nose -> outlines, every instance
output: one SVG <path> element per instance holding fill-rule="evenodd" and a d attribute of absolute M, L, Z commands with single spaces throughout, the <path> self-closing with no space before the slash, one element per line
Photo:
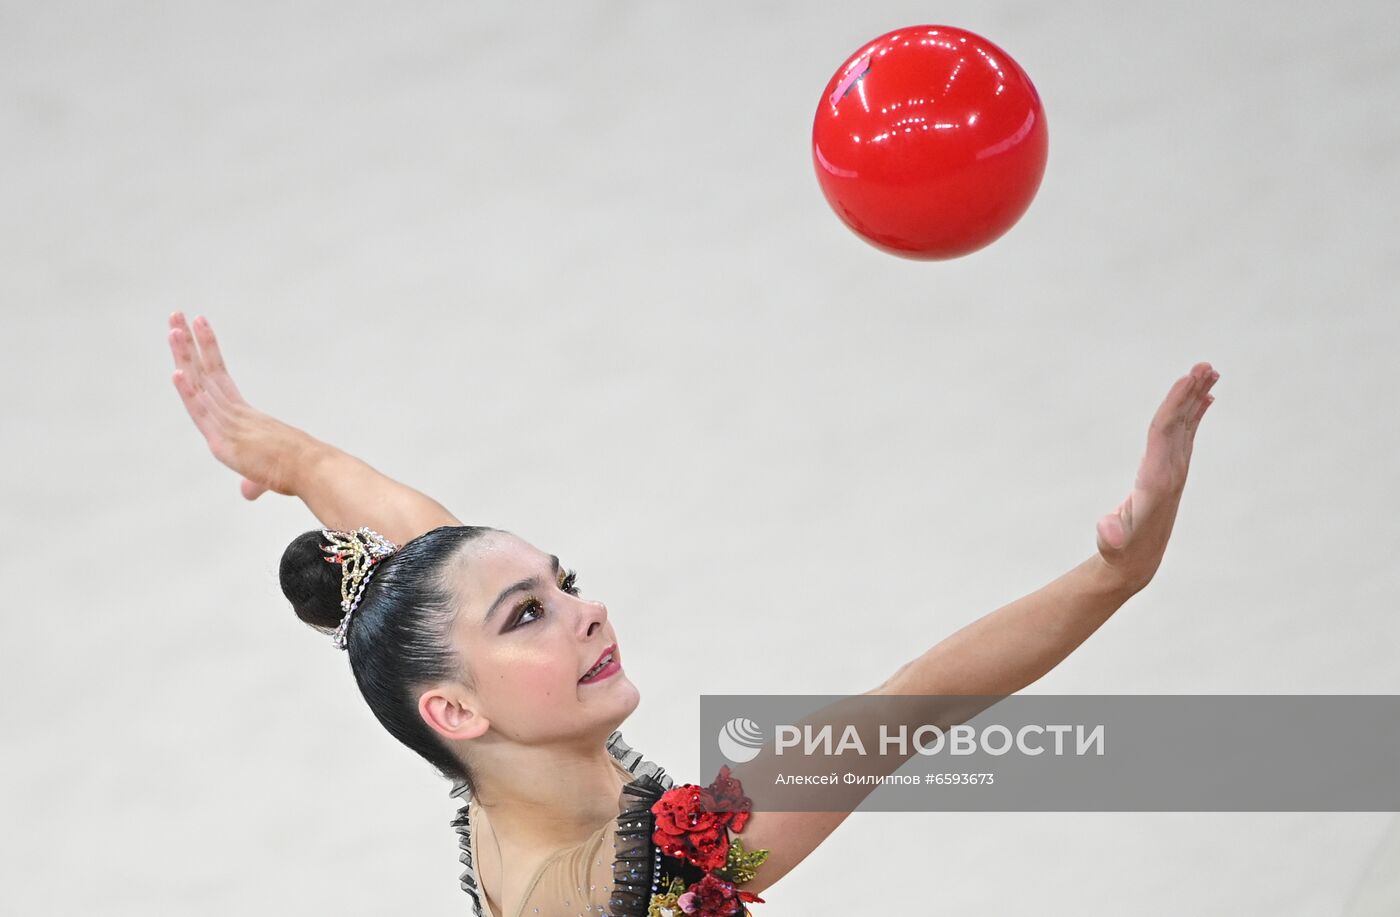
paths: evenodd
<path fill-rule="evenodd" d="M 608 611 L 604 602 L 597 600 L 582 600 L 579 622 L 580 635 L 586 639 L 595 636 L 605 625 L 608 618 Z"/>

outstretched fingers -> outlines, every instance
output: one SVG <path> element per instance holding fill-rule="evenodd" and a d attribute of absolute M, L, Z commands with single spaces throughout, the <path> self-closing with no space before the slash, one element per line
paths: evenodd
<path fill-rule="evenodd" d="M 170 330 L 167 336 L 176 368 L 172 378 L 185 406 L 198 425 L 209 410 L 200 397 L 202 390 L 202 375 L 197 356 L 193 350 L 190 337 L 185 332 L 184 317 L 178 310 L 170 316 Z"/>
<path fill-rule="evenodd" d="M 1185 423 L 1196 410 L 1203 393 L 1203 387 L 1212 372 L 1208 363 L 1198 363 L 1185 375 L 1177 379 L 1159 407 L 1153 419 L 1153 426 L 1159 429 Z"/>
<path fill-rule="evenodd" d="M 187 372 L 181 368 L 177 368 L 172 375 L 172 380 L 181 398 L 182 403 L 196 425 L 206 437 L 210 434 L 214 420 L 210 417 L 208 408 L 197 392 Z"/>
<path fill-rule="evenodd" d="M 1208 393 L 1220 376 L 1208 363 L 1203 362 L 1195 365 L 1188 374 L 1177 380 L 1155 414 L 1150 427 L 1151 432 L 1170 435 L 1174 431 L 1184 430 L 1192 435 L 1205 411 L 1215 398 Z"/>
<path fill-rule="evenodd" d="M 1193 429 L 1197 426 L 1208 408 L 1215 400 L 1214 396 L 1208 392 L 1220 378 L 1220 374 L 1212 370 L 1211 375 L 1206 381 L 1202 389 L 1200 400 L 1188 424 Z"/>
<path fill-rule="evenodd" d="M 1175 381 L 1153 418 L 1148 436 L 1147 449 L 1139 466 L 1133 489 L 1116 511 L 1101 518 L 1097 525 L 1098 545 L 1101 556 L 1122 576 L 1124 582 L 1136 590 L 1150 581 L 1161 561 L 1172 527 L 1188 471 L 1196 425 L 1215 398 L 1209 392 L 1220 376 L 1209 363 L 1195 364 L 1188 374 Z"/>
<path fill-rule="evenodd" d="M 167 337 L 177 369 L 184 373 L 196 393 L 202 389 L 202 371 L 183 314 L 177 311 L 170 316 L 170 330 Z"/>
<path fill-rule="evenodd" d="M 225 406 L 221 395 L 211 390 L 207 382 L 202 362 L 195 348 L 182 313 L 176 312 L 171 315 L 168 337 L 176 367 L 172 380 L 189 415 L 212 449 L 217 452 L 222 446 L 227 419 Z"/>
<path fill-rule="evenodd" d="M 170 345 L 175 358 L 177 387 L 187 407 L 198 424 L 201 419 L 208 422 L 218 421 L 224 414 L 221 397 L 210 390 L 201 363 L 188 334 L 182 329 L 176 328 L 169 332 Z"/>
<path fill-rule="evenodd" d="M 1193 429 L 1197 426 L 1204 415 L 1207 409 L 1215 400 L 1213 395 L 1207 395 L 1202 400 L 1188 424 Z"/>
<path fill-rule="evenodd" d="M 1198 363 L 1191 371 L 1192 384 L 1190 396 L 1184 407 L 1183 423 L 1192 430 L 1199 422 L 1209 404 L 1215 399 L 1209 392 L 1221 375 L 1207 363 Z"/>
<path fill-rule="evenodd" d="M 172 381 L 187 411 L 216 459 L 241 475 L 240 491 L 246 499 L 253 500 L 265 492 L 291 493 L 277 475 L 286 463 L 295 459 L 302 439 L 298 431 L 272 420 L 246 403 L 228 373 L 219 345 L 208 320 L 202 316 L 196 317 L 192 330 L 181 311 L 169 315 L 168 340 L 175 363 Z"/>
<path fill-rule="evenodd" d="M 247 405 L 225 371 L 211 372 L 211 354 L 207 345 L 196 348 L 191 332 L 181 316 L 180 326 L 172 329 L 170 337 L 177 364 L 187 375 L 198 400 L 202 403 L 212 417 L 225 424 L 233 423 Z M 201 324 L 197 318 L 196 329 Z M 218 365 L 222 366 L 222 357 Z"/>
<path fill-rule="evenodd" d="M 194 322 L 194 334 L 200 349 L 204 373 L 208 384 L 214 387 L 229 401 L 235 403 L 243 403 L 244 399 L 228 372 L 225 361 L 211 325 L 206 317 L 197 315 Z"/>

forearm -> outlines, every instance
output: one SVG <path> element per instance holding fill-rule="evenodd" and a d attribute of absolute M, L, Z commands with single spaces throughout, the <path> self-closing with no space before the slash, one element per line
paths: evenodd
<path fill-rule="evenodd" d="M 326 528 L 344 531 L 366 526 L 401 546 L 416 536 L 443 525 L 461 525 L 439 502 L 414 489 L 391 479 L 354 456 L 318 440 L 312 440 L 312 446 L 300 464 L 293 484 L 296 494 Z"/>
<path fill-rule="evenodd" d="M 899 669 L 877 692 L 906 695 L 967 695 L 1006 696 L 1019 691 L 1049 672 L 1100 627 L 1136 591 L 1125 586 L 1097 554 L 1042 588 L 972 622 Z"/>

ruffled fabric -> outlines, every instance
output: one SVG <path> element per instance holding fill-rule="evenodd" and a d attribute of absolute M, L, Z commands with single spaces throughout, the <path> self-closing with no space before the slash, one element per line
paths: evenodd
<path fill-rule="evenodd" d="M 472 859 L 469 809 L 471 794 L 464 781 L 457 781 L 449 796 L 462 798 L 466 800 L 451 823 L 455 831 L 459 836 L 459 861 L 467 867 L 460 875 L 460 886 L 472 900 L 472 917 L 483 917 L 484 912 L 481 901 L 482 892 Z"/>
<path fill-rule="evenodd" d="M 645 758 L 625 742 L 619 729 L 607 739 L 607 751 L 635 778 L 623 787 L 614 838 L 613 888 L 607 912 L 610 917 L 647 917 L 651 893 L 672 876 L 685 876 L 687 883 L 699 880 L 702 872 L 670 857 L 663 858 L 652 842 L 654 817 L 649 808 L 675 783 L 663 767 Z M 451 824 L 459 838 L 459 860 L 465 867 L 460 876 L 461 889 L 472 899 L 472 917 L 483 917 L 482 890 L 471 852 L 470 791 L 464 781 L 456 781 L 449 796 L 465 800 Z"/>
<path fill-rule="evenodd" d="M 660 767 L 629 748 L 616 731 L 609 741 L 609 749 L 628 770 L 639 775 L 634 781 L 623 787 L 614 840 L 613 889 L 607 912 L 610 917 L 648 917 L 652 895 L 665 889 L 673 878 L 679 878 L 687 886 L 703 877 L 703 871 L 683 861 L 663 855 L 654 842 L 655 818 L 651 808 L 663 794 L 674 786 L 674 780 Z"/>
<path fill-rule="evenodd" d="M 607 912 L 610 917 L 648 917 L 652 896 L 659 891 L 663 892 L 673 878 L 680 878 L 686 887 L 704 876 L 703 870 L 675 858 L 665 857 L 653 841 L 656 817 L 650 810 L 663 793 L 672 786 L 673 780 L 662 772 L 655 775 L 645 774 L 623 788 L 622 811 L 618 818 L 614 840 L 613 889 Z"/>

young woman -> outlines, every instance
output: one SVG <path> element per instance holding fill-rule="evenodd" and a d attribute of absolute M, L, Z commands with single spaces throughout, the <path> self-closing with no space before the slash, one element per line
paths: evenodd
<path fill-rule="evenodd" d="M 454 782 L 453 795 L 467 798 L 455 822 L 465 870 L 460 879 L 479 917 L 566 913 L 736 915 L 822 843 L 849 812 L 750 811 L 741 786 L 725 770 L 708 787 L 677 786 L 663 769 L 625 744 L 618 727 L 639 703 L 639 692 L 622 667 L 626 649 L 603 602 L 582 596 L 558 558 L 503 530 L 464 525 L 435 500 L 376 472 L 370 465 L 249 406 L 235 386 L 208 321 L 197 316 L 192 330 L 178 311 L 169 318 L 175 388 L 216 459 L 240 475 L 242 496 L 251 501 L 267 491 L 301 498 L 326 529 L 305 532 L 290 543 L 280 563 L 282 587 L 300 619 L 342 639 L 362 695 L 387 730 Z M 867 694 L 1007 696 L 1038 680 L 1090 636 L 1122 604 L 1151 581 L 1163 558 L 1187 476 L 1195 434 L 1219 374 L 1200 362 L 1173 384 L 1149 425 L 1146 450 L 1129 496 L 1097 524 L 1097 552 L 1050 584 L 975 621 L 899 668 Z"/>

